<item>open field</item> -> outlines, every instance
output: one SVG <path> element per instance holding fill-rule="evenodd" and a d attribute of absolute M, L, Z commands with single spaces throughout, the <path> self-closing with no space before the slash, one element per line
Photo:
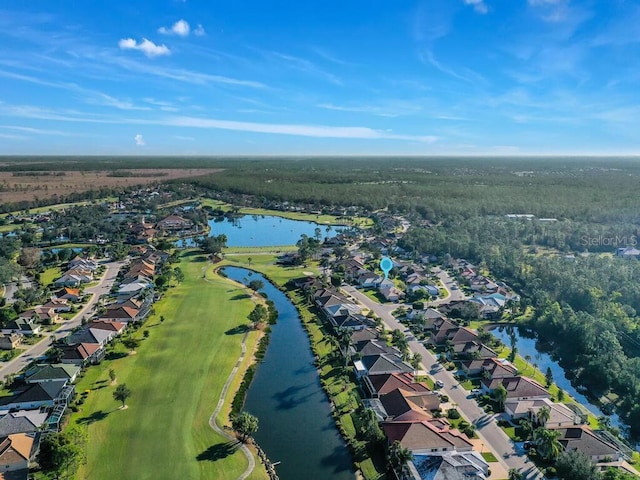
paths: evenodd
<path fill-rule="evenodd" d="M 140 330 L 149 330 L 149 338 L 143 340 L 135 355 L 128 355 L 119 344 L 112 360 L 106 360 L 99 366 L 90 368 L 78 386 L 78 392 L 91 391 L 80 411 L 72 417 L 72 422 L 87 425 L 89 436 L 86 465 L 82 467 L 79 478 L 104 479 L 120 478 L 125 479 L 236 479 L 248 465 L 244 455 L 211 429 L 208 422 L 224 383 L 240 355 L 242 335 L 224 333 L 247 322 L 246 318 L 253 305 L 242 288 L 215 274 L 204 280 L 202 271 L 209 265 L 203 257 L 191 251 L 183 255 L 180 267 L 186 275 L 183 283 L 171 289 L 155 307 L 156 312 Z M 122 411 L 112 397 L 115 386 L 110 385 L 108 374 L 110 367 L 115 370 L 118 383 L 126 383 L 133 393 Z M 259 480 L 267 478 L 263 467 L 256 461 L 256 468 L 249 479 Z M 250 332 L 246 346 L 250 352 L 257 344 L 258 332 Z M 231 400 L 235 390 L 230 389 L 227 400 Z M 249 364 L 249 355 L 243 367 Z M 164 323 L 158 320 L 164 315 Z"/>
<path fill-rule="evenodd" d="M 102 188 L 113 188 L 147 184 L 179 178 L 187 178 L 208 175 L 221 171 L 217 169 L 125 169 L 98 171 L 77 171 L 65 169 L 57 171 L 35 171 L 23 172 L 15 171 L 11 172 L 5 171 L 0 172 L 0 203 L 27 201 L 64 196 L 70 194 Z"/>

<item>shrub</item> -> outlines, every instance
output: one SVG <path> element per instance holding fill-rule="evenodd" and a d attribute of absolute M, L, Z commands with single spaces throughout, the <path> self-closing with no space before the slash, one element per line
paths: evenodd
<path fill-rule="evenodd" d="M 448 410 L 447 415 L 448 418 L 453 420 L 461 418 L 461 416 L 457 409 L 453 408 Z"/>

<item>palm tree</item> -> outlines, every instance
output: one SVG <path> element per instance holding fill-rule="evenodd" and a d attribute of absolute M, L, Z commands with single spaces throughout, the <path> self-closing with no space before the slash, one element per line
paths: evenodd
<path fill-rule="evenodd" d="M 402 446 L 398 440 L 395 440 L 389 449 L 387 460 L 392 469 L 394 469 L 401 479 L 408 473 L 407 461 L 412 460 L 412 455 L 409 449 Z"/>
<path fill-rule="evenodd" d="M 498 405 L 499 411 L 504 411 L 506 401 L 508 393 L 505 387 L 501 383 L 497 388 L 493 390 L 493 396 Z"/>
<path fill-rule="evenodd" d="M 528 419 L 525 418 L 520 421 L 520 425 L 521 435 L 525 440 L 530 440 L 532 436 L 533 432 L 533 427 L 532 422 Z"/>
<path fill-rule="evenodd" d="M 336 337 L 340 351 L 341 351 L 345 359 L 345 366 L 348 365 L 349 359 L 349 350 L 351 337 L 351 333 L 347 328 L 343 327 L 338 327 L 336 330 Z"/>
<path fill-rule="evenodd" d="M 527 363 L 527 371 L 530 365 L 531 359 L 532 359 L 530 355 L 526 354 L 524 358 L 526 363 Z"/>
<path fill-rule="evenodd" d="M 550 408 L 546 406 L 542 406 L 538 411 L 536 415 L 538 425 L 544 427 L 549 419 L 550 417 Z"/>
<path fill-rule="evenodd" d="M 520 470 L 513 468 L 511 468 L 508 473 L 508 480 L 521 480 L 525 479 L 523 474 Z"/>
<path fill-rule="evenodd" d="M 549 430 L 543 427 L 539 427 L 534 432 L 533 440 L 537 451 L 541 458 L 546 461 L 551 462 L 556 460 L 560 454 L 563 448 L 558 439 L 560 436 L 560 432 L 556 430 Z"/>
<path fill-rule="evenodd" d="M 376 442 L 382 439 L 383 435 L 378 425 L 378 419 L 376 414 L 374 410 L 370 408 L 364 408 L 359 412 L 358 418 L 361 430 L 365 438 L 371 441 Z"/>

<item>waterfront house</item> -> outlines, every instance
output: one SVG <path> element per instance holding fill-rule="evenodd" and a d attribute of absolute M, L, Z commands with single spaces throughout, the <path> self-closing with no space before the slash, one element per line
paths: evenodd
<path fill-rule="evenodd" d="M 522 400 L 526 400 L 546 398 L 550 398 L 549 392 L 539 384 L 533 380 L 526 377 L 516 376 L 511 377 L 507 377 L 491 379 L 485 379 L 481 380 L 481 388 L 486 393 L 490 393 L 500 385 L 503 385 L 507 391 L 507 399 Z"/>
<path fill-rule="evenodd" d="M 444 419 L 434 419 L 430 421 L 409 422 L 383 422 L 382 427 L 386 435 L 389 446 L 398 440 L 402 447 L 409 449 L 414 454 L 428 454 L 440 452 L 463 452 L 473 450 L 473 445 L 464 434 L 454 429 L 451 429 Z"/>
<path fill-rule="evenodd" d="M 624 456 L 620 449 L 613 443 L 609 441 L 604 433 L 595 431 L 584 425 L 553 429 L 559 431 L 561 435 L 559 441 L 566 451 L 578 450 L 586 455 L 594 462 L 609 460 L 613 461 L 622 460 Z"/>
<path fill-rule="evenodd" d="M 410 480 L 486 480 L 489 476 L 489 465 L 483 458 L 479 452 L 472 451 L 468 452 L 454 452 L 419 454 L 414 454 L 412 459 L 409 463 Z"/>

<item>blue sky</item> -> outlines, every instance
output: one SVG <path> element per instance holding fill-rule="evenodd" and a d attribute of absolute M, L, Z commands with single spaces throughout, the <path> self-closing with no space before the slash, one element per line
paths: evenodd
<path fill-rule="evenodd" d="M 640 3 L 633 0 L 339 0 L 268 0 L 131 0 L 125 1 L 5 0 L 0 4 L 0 154 L 503 154 L 640 154 Z"/>

